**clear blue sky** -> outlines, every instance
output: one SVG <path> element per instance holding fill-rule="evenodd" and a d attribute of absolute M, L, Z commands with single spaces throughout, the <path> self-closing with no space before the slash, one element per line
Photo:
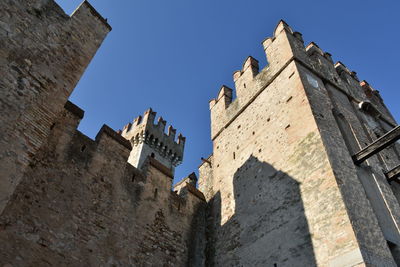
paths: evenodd
<path fill-rule="evenodd" d="M 90 0 L 91 4 L 108 20 L 113 29 L 103 44 L 72 95 L 71 100 L 85 110 L 85 116 L 78 129 L 93 138 L 104 123 L 117 130 L 151 107 L 187 137 L 185 153 L 183 164 L 177 168 L 175 181 L 196 170 L 202 157 L 208 156 L 211 152 L 208 101 L 215 97 L 221 85 L 225 84 L 233 88 L 232 73 L 240 68 L 245 58 L 250 54 L 259 60 L 262 68 L 266 63 L 261 43 L 264 38 L 270 36 L 279 20 L 284 19 L 293 29 L 302 33 L 306 43 L 314 40 L 323 50 L 332 53 L 334 61 L 341 61 L 350 69 L 357 72 L 360 79 L 365 79 L 380 92 L 396 119 L 400 118 L 399 92 L 400 33 L 400 0 L 388 1 L 357 0 L 349 1 L 277 1 L 255 0 L 249 1 L 229 0 Z M 82 0 L 56 0 L 69 15 Z"/>

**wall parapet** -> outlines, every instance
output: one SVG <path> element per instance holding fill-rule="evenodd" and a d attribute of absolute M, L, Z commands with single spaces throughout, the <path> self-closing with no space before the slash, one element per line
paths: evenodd
<path fill-rule="evenodd" d="M 243 65 L 242 70 L 234 72 L 234 78 L 237 98 L 233 100 L 229 98 L 230 94 L 226 94 L 224 85 L 219 92 L 217 98 L 210 100 L 211 124 L 211 139 L 215 140 L 224 129 L 243 111 L 247 108 L 247 106 L 273 82 L 291 62 L 295 61 L 305 67 L 320 78 L 325 83 L 330 83 L 337 89 L 346 95 L 356 103 L 364 102 L 369 96 L 367 94 L 366 86 L 361 83 L 355 71 L 351 71 L 341 62 L 334 63 L 331 54 L 322 50 L 314 41 L 305 46 L 301 33 L 293 31 L 287 23 L 281 20 L 276 27 L 272 37 L 267 38 L 262 42 L 269 64 L 258 73 L 258 61 L 252 57 L 248 57 Z M 225 97 L 225 101 L 221 101 L 221 96 Z M 240 80 L 245 77 L 244 81 Z M 375 91 L 374 94 L 379 95 Z M 247 70 L 247 77 L 245 74 Z"/>

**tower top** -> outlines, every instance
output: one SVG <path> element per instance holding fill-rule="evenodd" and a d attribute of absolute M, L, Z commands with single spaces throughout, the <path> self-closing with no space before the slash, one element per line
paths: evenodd
<path fill-rule="evenodd" d="M 136 167 L 140 168 L 148 156 L 153 157 L 172 170 L 182 162 L 185 142 L 186 138 L 180 133 L 176 139 L 176 129 L 171 125 L 168 126 L 167 133 L 165 132 L 166 122 L 162 117 L 157 118 L 157 123 L 154 122 L 157 113 L 150 108 L 144 112 L 144 116 L 139 116 L 134 119 L 132 123 L 127 124 L 120 134 L 132 143 L 132 153 L 129 162 Z"/>

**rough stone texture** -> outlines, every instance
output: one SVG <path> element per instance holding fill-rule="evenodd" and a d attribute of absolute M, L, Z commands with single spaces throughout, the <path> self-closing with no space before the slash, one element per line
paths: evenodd
<path fill-rule="evenodd" d="M 232 89 L 222 87 L 216 99 L 210 101 L 213 146 L 212 167 L 203 162 L 200 168 L 199 188 L 209 201 L 209 221 L 207 258 L 209 265 L 246 266 L 262 266 L 275 264 L 279 266 L 394 266 L 399 243 L 398 218 L 400 214 L 398 199 L 398 187 L 389 185 L 381 170 L 395 166 L 399 160 L 398 147 L 393 146 L 359 166 L 355 166 L 350 156 L 394 126 L 395 122 L 376 91 L 359 81 L 354 72 L 349 71 L 341 62 L 334 65 L 329 54 L 324 52 L 313 42 L 305 48 L 300 34 L 295 32 L 282 20 L 275 29 L 274 36 L 263 41 L 269 65 L 259 72 L 257 61 L 250 57 L 245 61 L 242 70 L 233 73 L 238 99 L 232 100 Z M 370 101 L 377 111 L 360 109 L 359 104 L 364 101 Z"/>
<path fill-rule="evenodd" d="M 203 266 L 204 237 L 204 197 L 190 184 L 183 182 L 178 193 L 171 191 L 172 177 L 171 170 L 149 157 L 141 171 L 127 163 L 130 151 L 115 132 L 102 129 L 94 142 L 75 129 L 80 118 L 66 109 L 53 129 L 47 142 L 36 156 L 36 161 L 31 163 L 26 173 L 0 218 L 0 263 L 18 266 L 107 266 L 111 265 L 118 266 Z"/>
<path fill-rule="evenodd" d="M 2 170 L 0 174 L 0 213 L 20 180 L 25 169 L 48 136 L 53 123 L 84 71 L 105 37 L 111 28 L 86 1 L 74 13 L 71 17 L 65 15 L 61 8 L 52 0 L 5 0 L 0 2 L 0 119 L 0 163 Z"/>
<path fill-rule="evenodd" d="M 53 0 L 19 1 L 0 2 L 0 76 L 1 98 L 0 165 L 2 169 L 0 177 L 0 266 L 204 266 L 205 234 L 205 198 L 190 181 L 184 180 L 176 192 L 172 192 L 173 169 L 171 165 L 177 163 L 176 154 L 165 153 L 170 161 L 170 165 L 148 156 L 153 152 L 157 153 L 157 148 L 149 145 L 148 152 L 140 154 L 141 168 L 136 168 L 128 162 L 133 147 L 130 141 L 104 124 L 94 141 L 76 130 L 84 112 L 67 99 L 96 51 L 111 28 L 87 1 L 83 2 L 70 18 L 66 15 Z M 174 140 L 175 130 L 171 128 L 168 138 L 176 145 L 181 161 L 183 154 L 184 136 L 178 136 L 178 144 Z"/>

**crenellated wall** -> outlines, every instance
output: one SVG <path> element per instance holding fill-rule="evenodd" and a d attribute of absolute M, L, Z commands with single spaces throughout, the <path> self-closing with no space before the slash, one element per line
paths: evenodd
<path fill-rule="evenodd" d="M 166 134 L 165 131 L 166 121 L 161 117 L 159 117 L 156 125 L 154 122 L 156 114 L 151 108 L 145 112 L 143 117 L 139 116 L 131 123 L 127 124 L 120 133 L 123 137 L 130 141 L 133 147 L 128 161 L 134 166 L 140 168 L 148 156 L 150 156 L 157 159 L 174 172 L 174 168 L 182 162 L 185 142 L 186 138 L 181 134 L 178 135 L 177 140 L 175 140 L 176 130 L 170 125 Z"/>
<path fill-rule="evenodd" d="M 232 265 L 263 266 L 270 263 L 279 266 L 352 266 L 364 264 L 370 266 L 395 266 L 393 257 L 398 258 L 399 219 L 398 186 L 387 182 L 382 170 L 389 170 L 399 163 L 398 143 L 359 166 L 354 164 L 351 156 L 396 125 L 378 93 L 365 82 L 360 82 L 355 74 L 341 63 L 334 63 L 330 54 L 325 52 L 314 43 L 305 46 L 301 34 L 293 30 L 282 20 L 275 29 L 273 37 L 264 40 L 263 45 L 269 64 L 259 72 L 258 61 L 251 57 L 247 58 L 241 70 L 233 73 L 237 98 L 232 100 L 232 89 L 223 86 L 219 92 L 217 98 L 210 101 L 211 121 L 211 134 L 213 145 L 212 166 L 205 162 L 200 167 L 199 189 L 203 190 L 210 206 L 207 257 L 209 266 Z"/>
<path fill-rule="evenodd" d="M 205 201 L 204 196 L 192 184 L 183 179 L 177 192 L 171 191 L 173 178 L 171 170 L 153 158 L 148 157 L 142 168 L 138 169 L 127 162 L 131 148 L 130 143 L 105 124 L 93 141 L 76 129 L 84 112 L 67 101 L 66 108 L 53 127 L 49 139 L 37 154 L 34 161 L 29 165 L 25 174 L 0 218 L 0 264 L 10 264 L 14 266 L 41 266 L 45 265 L 60 266 L 103 266 L 107 265 L 130 266 L 155 266 L 162 262 L 164 266 L 203 266 L 205 241 L 204 237 Z"/>

